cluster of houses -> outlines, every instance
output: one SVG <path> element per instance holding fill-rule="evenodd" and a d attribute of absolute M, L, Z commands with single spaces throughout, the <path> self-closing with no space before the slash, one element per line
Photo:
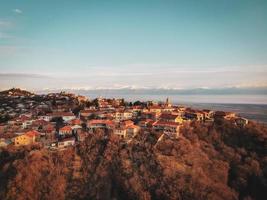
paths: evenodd
<path fill-rule="evenodd" d="M 248 123 L 247 119 L 236 116 L 236 114 L 231 112 L 204 110 L 197 110 L 180 106 L 172 105 L 168 98 L 165 103 L 142 102 L 131 104 L 125 103 L 123 99 L 109 99 L 99 98 L 93 101 L 89 101 L 86 97 L 63 93 L 55 93 L 36 97 L 24 98 L 26 102 L 31 101 L 33 106 L 19 113 L 13 118 L 0 124 L 0 147 L 4 147 L 9 145 L 22 146 L 36 143 L 52 149 L 56 149 L 74 145 L 85 140 L 88 135 L 100 130 L 116 135 L 120 138 L 126 140 L 130 140 L 137 135 L 147 132 L 152 132 L 160 136 L 164 134 L 174 138 L 179 137 L 181 127 L 186 123 L 193 121 L 200 121 L 204 123 L 209 123 L 217 119 L 225 119 L 231 121 L 237 125 L 244 126 Z"/>

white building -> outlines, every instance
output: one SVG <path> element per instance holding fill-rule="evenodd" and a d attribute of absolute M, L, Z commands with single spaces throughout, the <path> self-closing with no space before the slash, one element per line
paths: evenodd
<path fill-rule="evenodd" d="M 114 115 L 115 121 L 119 122 L 120 121 L 131 119 L 132 119 L 133 115 L 133 113 L 129 111 L 118 111 L 120 112 L 115 112 Z"/>
<path fill-rule="evenodd" d="M 61 148 L 68 147 L 69 146 L 73 146 L 75 143 L 75 138 L 67 138 L 63 140 L 58 142 L 58 147 Z"/>

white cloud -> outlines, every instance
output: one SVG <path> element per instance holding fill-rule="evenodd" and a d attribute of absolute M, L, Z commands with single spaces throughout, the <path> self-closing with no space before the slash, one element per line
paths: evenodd
<path fill-rule="evenodd" d="M 9 28 L 13 25 L 12 24 L 11 22 L 6 20 L 0 19 L 0 28 L 3 29 Z"/>
<path fill-rule="evenodd" d="M 17 14 L 22 14 L 23 13 L 22 10 L 21 10 L 17 8 L 12 10 L 14 11 L 12 12 L 15 12 Z"/>
<path fill-rule="evenodd" d="M 31 78 L 41 78 L 48 79 L 52 79 L 54 78 L 49 75 L 43 74 L 38 74 L 22 73 L 0 73 L 0 78 L 5 78 L 9 79 L 11 78 L 15 79 L 22 78 L 20 79 Z"/>

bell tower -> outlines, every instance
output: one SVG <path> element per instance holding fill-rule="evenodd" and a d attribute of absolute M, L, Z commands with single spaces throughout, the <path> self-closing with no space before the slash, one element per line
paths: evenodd
<path fill-rule="evenodd" d="M 167 97 L 165 104 L 166 107 L 171 107 L 171 104 L 169 98 Z"/>

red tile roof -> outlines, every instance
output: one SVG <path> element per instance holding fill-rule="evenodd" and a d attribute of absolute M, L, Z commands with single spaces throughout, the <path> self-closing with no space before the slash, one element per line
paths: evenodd
<path fill-rule="evenodd" d="M 135 129 L 136 127 L 136 129 L 140 127 L 138 126 L 133 124 L 128 126 L 127 125 L 127 129 Z"/>
<path fill-rule="evenodd" d="M 50 123 L 44 120 L 40 119 L 41 120 L 36 120 L 31 124 L 36 125 L 46 125 Z"/>
<path fill-rule="evenodd" d="M 93 113 L 96 111 L 94 110 L 82 110 L 81 109 L 80 114 L 82 114 L 85 113 L 83 114 Z"/>
<path fill-rule="evenodd" d="M 61 128 L 60 127 L 60 131 L 72 131 L 72 130 L 71 126 L 65 126 Z"/>
<path fill-rule="evenodd" d="M 111 125 L 115 125 L 115 123 L 113 121 L 109 120 L 103 120 L 95 119 L 97 120 L 92 120 L 88 121 L 89 126 L 90 125 L 97 124 L 104 124 Z"/>
<path fill-rule="evenodd" d="M 153 126 L 164 126 L 175 127 L 179 126 L 179 123 L 173 122 L 158 121 L 154 123 Z"/>
<path fill-rule="evenodd" d="M 74 119 L 70 121 L 70 124 L 75 125 L 80 125 L 82 123 L 80 119 Z"/>
<path fill-rule="evenodd" d="M 52 113 L 48 113 L 47 116 L 56 116 L 58 117 L 63 116 L 61 117 L 66 116 L 74 116 L 74 114 L 70 112 L 54 112 Z"/>
<path fill-rule="evenodd" d="M 161 114 L 160 118 L 164 119 L 175 120 L 178 116 L 179 115 L 171 114 L 167 114 L 163 113 L 165 114 Z"/>
<path fill-rule="evenodd" d="M 150 105 L 149 109 L 161 109 L 161 106 L 155 105 L 151 106 Z"/>
<path fill-rule="evenodd" d="M 40 133 L 38 131 L 32 130 L 33 131 L 29 131 L 24 134 L 27 135 L 29 137 L 34 137 L 39 135 Z"/>
<path fill-rule="evenodd" d="M 22 121 L 26 121 L 32 119 L 30 117 L 23 115 L 21 115 L 18 119 Z"/>
<path fill-rule="evenodd" d="M 130 120 L 126 120 L 120 123 L 123 125 L 126 126 L 132 125 L 134 122 Z"/>

